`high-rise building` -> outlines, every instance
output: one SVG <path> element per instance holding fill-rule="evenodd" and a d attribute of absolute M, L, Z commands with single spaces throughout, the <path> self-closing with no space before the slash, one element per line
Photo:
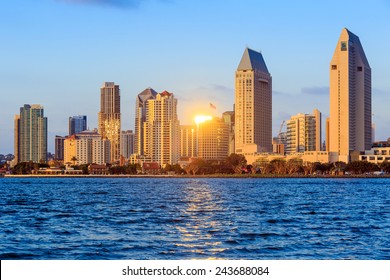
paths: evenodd
<path fill-rule="evenodd" d="M 134 153 L 138 155 L 144 155 L 144 123 L 146 120 L 146 104 L 148 100 L 153 100 L 156 98 L 157 92 L 150 87 L 139 93 L 136 100 L 135 120 L 135 124 L 134 147 Z"/>
<path fill-rule="evenodd" d="M 272 79 L 261 53 L 246 48 L 239 65 L 235 74 L 235 149 L 237 154 L 264 152 L 272 152 Z"/>
<path fill-rule="evenodd" d="M 312 114 L 298 114 L 290 118 L 287 122 L 287 126 L 286 145 L 285 150 L 287 154 L 299 152 L 312 151 L 321 151 L 321 114 L 316 108 Z"/>
<path fill-rule="evenodd" d="M 20 115 L 15 115 L 14 120 L 14 159 L 13 161 L 16 165 L 19 161 L 20 157 L 20 153 L 19 149 L 20 145 L 20 134 L 19 136 L 20 130 Z"/>
<path fill-rule="evenodd" d="M 100 111 L 98 115 L 98 130 L 103 139 L 108 139 L 110 142 L 111 152 L 110 150 L 111 159 L 111 163 L 119 162 L 120 158 L 120 144 L 121 124 L 120 101 L 120 92 L 119 85 L 116 85 L 112 82 L 105 82 L 101 88 L 100 99 Z"/>
<path fill-rule="evenodd" d="M 198 146 L 198 157 L 199 157 L 205 160 L 225 160 L 228 155 L 229 157 L 229 133 L 230 129 L 229 124 L 222 119 L 215 117 L 210 118 L 203 121 L 198 123 L 197 124 Z"/>
<path fill-rule="evenodd" d="M 222 118 L 227 125 L 228 123 L 229 129 L 229 155 L 233 153 L 235 153 L 235 112 L 233 111 L 227 111 L 222 114 Z"/>
<path fill-rule="evenodd" d="M 183 157 L 189 157 L 189 158 L 198 156 L 197 155 L 197 129 L 195 125 L 181 125 L 180 128 L 180 156 Z"/>
<path fill-rule="evenodd" d="M 326 134 L 326 149 L 325 149 L 328 153 L 330 150 L 330 118 L 328 118 L 330 117 L 326 118 L 326 128 L 325 126 Z"/>
<path fill-rule="evenodd" d="M 67 135 L 71 135 L 87 130 L 87 116 L 83 115 L 81 115 L 77 116 L 69 117 L 69 134 Z"/>
<path fill-rule="evenodd" d="M 129 159 L 130 157 L 134 152 L 134 134 L 132 130 L 125 130 L 127 131 L 122 131 L 121 136 L 121 157 L 122 155 L 125 159 Z"/>
<path fill-rule="evenodd" d="M 15 143 L 15 153 L 18 158 L 18 162 L 46 162 L 47 158 L 47 119 L 44 115 L 44 110 L 42 106 L 35 104 L 31 105 L 26 104 L 20 108 L 20 115 L 15 116 Z"/>
<path fill-rule="evenodd" d="M 370 149 L 372 140 L 371 133 L 372 126 L 371 103 L 371 69 L 358 36 L 357 36 L 345 28 L 342 31 L 330 64 L 330 145 L 329 150 L 339 156 L 337 160 L 347 162 L 351 151 L 362 151 Z"/>
<path fill-rule="evenodd" d="M 152 162 L 158 162 L 162 167 L 166 164 L 175 164 L 178 162 L 180 155 L 180 126 L 177 114 L 177 100 L 172 93 L 166 91 L 157 94 L 155 99 L 149 99 L 146 103 L 146 120 L 143 125 L 144 129 L 144 144 L 145 156 Z"/>
<path fill-rule="evenodd" d="M 61 161 L 64 160 L 64 142 L 66 138 L 66 137 L 56 135 L 55 138 L 55 152 L 54 159 L 57 160 Z"/>
<path fill-rule="evenodd" d="M 96 131 L 85 131 L 66 137 L 64 144 L 64 163 L 69 165 L 69 163 L 78 165 L 83 164 L 88 164 L 92 163 L 97 164 L 103 164 L 110 163 L 110 143 L 108 139 L 102 139 L 101 135 Z"/>

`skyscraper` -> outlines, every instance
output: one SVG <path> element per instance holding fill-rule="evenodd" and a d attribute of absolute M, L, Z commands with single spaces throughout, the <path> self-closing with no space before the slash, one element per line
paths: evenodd
<path fill-rule="evenodd" d="M 144 145 L 145 155 L 151 162 L 158 162 L 162 167 L 166 164 L 175 164 L 178 162 L 180 155 L 180 124 L 177 115 L 177 100 L 172 93 L 166 91 L 157 94 L 155 99 L 149 99 L 146 103 L 146 119 L 143 125 L 144 127 Z"/>
<path fill-rule="evenodd" d="M 134 134 L 132 130 L 128 130 L 126 131 L 122 131 L 121 136 L 121 157 L 122 155 L 125 159 L 129 159 L 129 158 L 134 152 Z"/>
<path fill-rule="evenodd" d="M 246 48 L 239 65 L 235 74 L 235 152 L 240 154 L 245 153 L 272 152 L 272 79 L 261 53 Z"/>
<path fill-rule="evenodd" d="M 120 92 L 119 85 L 116 85 L 112 82 L 105 82 L 101 88 L 100 99 L 100 111 L 98 115 L 98 131 L 102 138 L 110 140 L 110 147 L 111 163 L 119 162 L 120 158 L 120 144 L 121 124 L 120 101 Z"/>
<path fill-rule="evenodd" d="M 321 112 L 315 109 L 312 114 L 298 114 L 290 118 L 287 122 L 287 133 L 286 146 L 285 150 L 287 154 L 299 152 L 312 151 L 321 151 Z"/>
<path fill-rule="evenodd" d="M 20 149 L 19 151 L 20 145 L 20 134 L 19 136 L 20 130 L 20 115 L 15 115 L 14 120 L 14 161 L 13 161 L 16 165 L 19 161 L 20 157 Z"/>
<path fill-rule="evenodd" d="M 47 119 L 44 115 L 44 110 L 42 106 L 35 104 L 31 105 L 26 104 L 20 108 L 20 115 L 15 116 L 15 132 L 18 136 L 15 135 L 15 145 L 15 153 L 18 158 L 18 162 L 46 162 L 47 158 Z"/>
<path fill-rule="evenodd" d="M 222 161 L 226 159 L 227 156 L 229 156 L 229 134 L 230 128 L 229 124 L 222 119 L 216 117 L 212 117 L 201 122 L 197 123 L 198 147 L 198 156 L 205 160 L 218 160 Z"/>
<path fill-rule="evenodd" d="M 54 159 L 57 160 L 64 160 L 64 142 L 66 138 L 66 137 L 56 135 L 55 138 L 55 154 Z"/>
<path fill-rule="evenodd" d="M 235 153 L 235 130 L 235 112 L 233 111 L 227 111 L 222 114 L 222 118 L 227 125 L 228 123 L 229 129 L 229 155 L 233 153 Z"/>
<path fill-rule="evenodd" d="M 138 155 L 144 155 L 144 123 L 146 120 L 146 104 L 148 100 L 152 100 L 156 98 L 157 92 L 150 87 L 139 93 L 136 100 L 135 120 L 135 124 L 134 147 L 134 153 Z"/>
<path fill-rule="evenodd" d="M 69 136 L 87 130 L 87 116 L 83 115 L 81 115 L 77 116 L 69 117 Z"/>
<path fill-rule="evenodd" d="M 371 149 L 371 143 L 372 139 L 371 134 L 372 125 L 371 106 L 371 69 L 358 36 L 357 36 L 345 28 L 342 31 L 330 64 L 330 151 L 338 154 L 337 160 L 347 162 L 349 161 L 350 152 L 355 150 L 362 151 Z"/>
<path fill-rule="evenodd" d="M 197 130 L 195 125 L 181 125 L 180 128 L 180 153 L 181 157 L 187 157 L 191 158 L 197 156 Z"/>

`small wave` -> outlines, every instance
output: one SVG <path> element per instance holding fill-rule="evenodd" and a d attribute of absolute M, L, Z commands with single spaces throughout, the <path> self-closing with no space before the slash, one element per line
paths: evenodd
<path fill-rule="evenodd" d="M 10 253 L 6 253 L 0 254 L 0 259 L 5 260 L 13 260 L 30 259 L 35 259 L 39 256 L 37 255 L 36 255 L 28 253 L 18 253 L 8 252 Z"/>
<path fill-rule="evenodd" d="M 229 244 L 237 245 L 240 244 L 237 240 L 229 239 L 230 240 L 225 240 L 224 243 Z"/>
<path fill-rule="evenodd" d="M 110 193 L 106 191 L 105 191 L 98 191 L 91 194 L 96 195 L 105 195 Z"/>

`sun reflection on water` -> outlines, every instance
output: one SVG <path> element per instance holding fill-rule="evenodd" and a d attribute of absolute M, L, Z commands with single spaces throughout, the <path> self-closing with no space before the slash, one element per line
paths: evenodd
<path fill-rule="evenodd" d="M 174 228 L 180 233 L 180 241 L 174 245 L 188 252 L 203 255 L 213 255 L 224 251 L 227 249 L 222 247 L 222 242 L 215 236 L 222 233 L 223 224 L 218 214 L 226 210 L 223 207 L 222 199 L 213 192 L 209 185 L 205 182 L 194 180 L 186 184 L 183 188 L 183 200 L 184 204 L 180 211 L 180 215 L 186 221 L 184 225 L 178 225 Z"/>

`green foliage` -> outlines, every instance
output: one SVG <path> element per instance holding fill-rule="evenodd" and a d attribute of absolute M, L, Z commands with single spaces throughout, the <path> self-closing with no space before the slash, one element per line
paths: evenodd
<path fill-rule="evenodd" d="M 182 167 L 178 164 L 173 165 L 167 164 L 166 165 L 164 169 L 165 172 L 174 172 L 176 174 L 180 174 L 185 173 L 185 170 L 181 168 Z"/>
<path fill-rule="evenodd" d="M 386 161 L 385 161 L 381 163 L 380 166 L 380 167 L 384 172 L 389 173 L 390 173 L 390 162 Z"/>
<path fill-rule="evenodd" d="M 380 169 L 377 164 L 365 161 L 355 161 L 348 163 L 345 167 L 345 171 L 350 172 L 353 174 L 362 174 L 369 173 L 380 170 Z"/>
<path fill-rule="evenodd" d="M 199 170 L 201 168 L 206 166 L 206 162 L 201 158 L 193 158 L 192 160 L 185 168 L 186 173 L 189 174 L 195 175 Z"/>
<path fill-rule="evenodd" d="M 243 171 L 243 169 L 246 169 L 247 163 L 247 161 L 244 155 L 232 153 L 232 154 L 228 156 L 225 160 L 225 164 L 229 167 L 237 174 L 241 174 Z"/>
<path fill-rule="evenodd" d="M 35 163 L 31 161 L 29 162 L 21 162 L 14 166 L 13 171 L 14 174 L 31 174 L 33 170 L 37 171 L 38 170 L 41 168 L 49 168 L 49 165 L 45 163 Z"/>
<path fill-rule="evenodd" d="M 140 165 L 138 164 L 127 164 L 129 165 L 121 166 L 110 166 L 109 169 L 109 173 L 113 175 L 128 175 L 137 174 L 140 169 Z"/>

